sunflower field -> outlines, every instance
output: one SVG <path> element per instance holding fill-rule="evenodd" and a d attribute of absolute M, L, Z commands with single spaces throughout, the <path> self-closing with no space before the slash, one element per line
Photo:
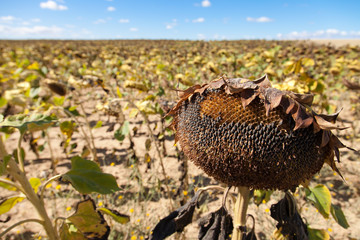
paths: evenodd
<path fill-rule="evenodd" d="M 201 236 L 204 218 L 208 212 L 216 210 L 223 200 L 223 185 L 202 172 L 184 155 L 180 145 L 175 144 L 175 131 L 169 127 L 173 119 L 167 114 L 174 106 L 184 90 L 197 84 L 201 85 L 222 77 L 256 79 L 266 75 L 274 88 L 302 94 L 314 94 L 312 109 L 317 112 L 331 115 L 341 111 L 336 122 L 342 130 L 332 131 L 345 145 L 355 150 L 341 148 L 337 172 L 327 165 L 308 183 L 298 187 L 292 195 L 297 201 L 296 207 L 306 226 L 310 239 L 357 239 L 360 235 L 360 161 L 359 156 L 360 144 L 360 46 L 345 45 L 337 47 L 304 41 L 276 41 L 254 40 L 222 41 L 126 40 L 71 41 L 49 40 L 35 40 L 19 41 L 1 40 L 0 45 L 0 239 L 152 239 L 154 229 L 161 219 L 197 198 L 191 217 L 185 225 L 175 229 L 169 239 L 211 239 Z M 285 196 L 281 191 L 252 190 L 248 212 L 253 216 L 253 223 L 248 221 L 250 231 L 259 239 L 287 239 L 271 215 L 272 206 Z M 231 188 L 227 195 L 236 196 Z"/>

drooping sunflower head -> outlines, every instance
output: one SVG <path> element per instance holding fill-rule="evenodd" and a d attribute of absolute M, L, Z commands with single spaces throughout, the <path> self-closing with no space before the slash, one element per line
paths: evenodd
<path fill-rule="evenodd" d="M 308 180 L 321 169 L 326 161 L 335 171 L 339 172 L 335 165 L 334 155 L 339 159 L 339 148 L 345 147 L 331 131 L 333 129 L 342 129 L 334 124 L 339 113 L 331 115 L 317 114 L 311 110 L 313 95 L 309 94 L 299 94 L 272 88 L 269 79 L 265 76 L 254 81 L 239 78 L 231 79 L 222 77 L 202 86 L 196 85 L 182 92 L 181 97 L 175 107 L 168 113 L 174 117 L 172 126 L 176 132 L 176 139 L 180 144 L 187 157 L 208 174 L 217 180 L 233 186 L 245 186 L 257 189 L 277 189 L 282 190 L 293 189 L 300 184 Z"/>

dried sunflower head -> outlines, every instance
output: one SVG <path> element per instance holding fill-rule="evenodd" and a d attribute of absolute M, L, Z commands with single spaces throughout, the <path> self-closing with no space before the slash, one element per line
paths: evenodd
<path fill-rule="evenodd" d="M 67 92 L 67 90 L 66 85 L 58 81 L 50 79 L 45 79 L 45 82 L 48 88 L 53 92 L 61 96 L 65 96 Z"/>
<path fill-rule="evenodd" d="M 168 114 L 174 117 L 172 126 L 176 132 L 176 137 L 188 158 L 209 175 L 220 181 L 233 186 L 245 186 L 257 189 L 277 189 L 282 190 L 293 189 L 310 178 L 319 171 L 326 161 L 335 171 L 339 172 L 335 165 L 334 155 L 339 159 L 339 148 L 346 147 L 331 133 L 331 129 L 342 129 L 334 124 L 339 113 L 331 115 L 317 114 L 310 109 L 313 99 L 313 94 L 299 94 L 272 88 L 269 79 L 265 76 L 254 81 L 239 78 L 229 79 L 222 77 L 202 86 L 196 85 L 182 92 L 181 98 Z"/>

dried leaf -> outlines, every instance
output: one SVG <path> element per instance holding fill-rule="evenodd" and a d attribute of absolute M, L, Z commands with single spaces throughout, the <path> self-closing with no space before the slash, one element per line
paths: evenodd
<path fill-rule="evenodd" d="M 88 239 L 107 239 L 110 232 L 110 228 L 107 224 L 104 218 L 100 212 L 96 211 L 96 207 L 94 202 L 91 198 L 78 203 L 76 207 L 76 211 L 74 214 L 67 218 L 77 229 L 83 235 Z"/>
<path fill-rule="evenodd" d="M 267 88 L 271 87 L 271 84 L 266 74 L 264 75 L 258 79 L 254 80 L 253 82 L 263 88 Z"/>
<path fill-rule="evenodd" d="M 287 92 L 290 97 L 291 97 L 298 102 L 302 104 L 305 104 L 311 106 L 313 101 L 314 95 L 312 94 L 302 94 L 291 92 Z"/>
<path fill-rule="evenodd" d="M 77 230 L 73 224 L 68 224 L 64 222 L 60 229 L 60 239 L 63 240 L 87 240 L 87 239 L 84 235 L 77 231 Z"/>
<path fill-rule="evenodd" d="M 327 115 L 325 114 L 317 114 L 313 112 L 314 116 L 318 116 L 322 118 L 324 120 L 328 122 L 335 123 L 339 114 L 342 110 L 342 107 L 341 109 L 336 112 L 337 113 Z"/>
<path fill-rule="evenodd" d="M 184 228 L 186 226 L 192 222 L 192 217 L 200 195 L 202 191 L 198 191 L 192 199 L 184 205 L 172 212 L 166 217 L 160 220 L 160 221 L 155 227 L 152 232 L 151 237 L 150 235 L 149 240 L 162 240 L 176 232 L 181 232 Z"/>
<path fill-rule="evenodd" d="M 258 96 L 253 89 L 247 89 L 241 92 L 241 98 L 242 104 L 244 108 L 247 106 Z"/>
<path fill-rule="evenodd" d="M 292 113 L 293 118 L 295 121 L 295 125 L 294 130 L 298 129 L 299 128 L 305 128 L 311 125 L 312 124 L 314 119 L 313 118 L 309 113 L 307 113 L 305 108 L 301 105 L 300 104 L 297 110 L 293 115 Z"/>
<path fill-rule="evenodd" d="M 254 90 L 260 87 L 252 81 L 248 81 L 248 80 L 241 78 L 233 78 L 231 79 L 227 79 L 226 82 L 225 92 L 229 94 L 232 94 L 244 91 L 246 89 L 250 89 Z"/>
<path fill-rule="evenodd" d="M 303 221 L 297 210 L 295 205 L 294 198 L 289 196 L 287 192 L 287 195 L 277 203 L 272 205 L 270 211 L 271 209 L 271 217 L 275 219 L 279 223 L 275 226 L 282 232 L 280 233 L 286 236 L 291 240 L 304 240 L 309 239 L 306 225 Z"/>
<path fill-rule="evenodd" d="M 45 79 L 45 82 L 50 90 L 55 93 L 61 96 L 65 96 L 67 92 L 67 90 L 66 85 L 56 80 L 49 79 Z"/>
<path fill-rule="evenodd" d="M 280 106 L 282 106 L 286 113 L 287 114 L 289 114 L 295 112 L 298 106 L 296 105 L 294 100 L 286 96 L 286 97 L 284 96 L 281 101 Z"/>
<path fill-rule="evenodd" d="M 326 159 L 325 162 L 326 163 L 333 169 L 333 171 L 337 172 L 340 176 L 340 177 L 344 179 L 341 173 L 337 167 L 336 166 L 334 159 L 334 153 L 332 152 L 329 158 Z"/>
<path fill-rule="evenodd" d="M 320 147 L 324 147 L 325 146 L 329 143 L 331 135 L 331 132 L 330 131 L 326 131 L 324 130 L 322 134 L 322 141 Z"/>
<path fill-rule="evenodd" d="M 225 79 L 224 77 L 220 77 L 220 78 L 216 80 L 211 82 L 209 85 L 211 88 L 216 89 L 221 88 L 225 83 Z"/>
<path fill-rule="evenodd" d="M 195 85 L 191 87 L 190 87 L 185 90 L 177 90 L 179 93 L 179 98 L 184 99 L 182 98 L 186 99 L 195 92 L 195 90 L 199 89 L 203 86 L 199 85 Z"/>
<path fill-rule="evenodd" d="M 199 220 L 200 231 L 198 237 L 199 240 L 211 240 L 216 239 L 223 240 L 230 239 L 230 233 L 231 235 L 233 229 L 232 218 L 224 207 L 222 206 L 221 208 L 216 211 L 211 213 L 204 217 Z"/>
<path fill-rule="evenodd" d="M 265 103 L 266 115 L 268 116 L 270 111 L 280 105 L 281 102 L 283 97 L 286 94 L 280 90 L 273 88 L 266 88 L 265 91 L 264 96 L 265 94 Z"/>
<path fill-rule="evenodd" d="M 357 84 L 349 81 L 345 79 L 344 78 L 343 83 L 347 88 L 348 88 L 352 90 L 360 90 L 360 84 Z"/>
<path fill-rule="evenodd" d="M 348 128 L 346 127 L 340 127 L 336 125 L 335 126 L 335 121 L 337 116 L 328 115 L 330 116 L 323 115 L 319 115 L 315 114 L 314 117 L 317 123 L 320 127 L 321 129 L 330 130 L 336 129 L 343 130 Z"/>

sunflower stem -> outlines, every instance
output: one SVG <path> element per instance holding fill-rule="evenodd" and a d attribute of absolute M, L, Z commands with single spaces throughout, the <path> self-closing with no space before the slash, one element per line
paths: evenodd
<path fill-rule="evenodd" d="M 238 192 L 236 201 L 235 205 L 233 223 L 234 228 L 233 231 L 232 236 L 232 240 L 244 240 L 245 238 L 244 239 L 246 232 L 246 222 L 247 210 L 249 202 L 249 198 L 250 190 L 248 187 L 238 186 L 237 189 Z"/>

